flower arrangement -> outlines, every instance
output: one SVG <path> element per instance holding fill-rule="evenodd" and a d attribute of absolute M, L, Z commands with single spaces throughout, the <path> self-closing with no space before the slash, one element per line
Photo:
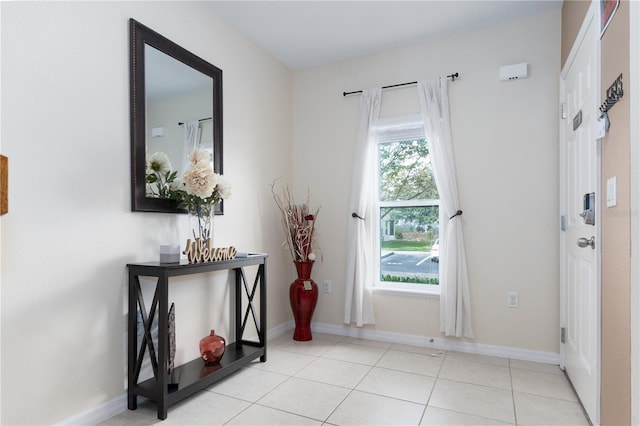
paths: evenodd
<path fill-rule="evenodd" d="M 171 185 L 176 180 L 177 172 L 172 170 L 172 165 L 166 153 L 162 152 L 154 152 L 149 158 L 146 163 L 146 174 L 147 192 L 147 196 L 158 198 L 171 198 Z"/>
<path fill-rule="evenodd" d="M 214 206 L 224 199 L 231 197 L 231 188 L 229 182 L 221 175 L 213 172 L 209 151 L 195 149 L 189 156 L 190 163 L 183 175 L 181 180 L 172 185 L 170 192 L 170 198 L 178 200 L 180 207 L 186 209 L 190 213 L 198 216 L 198 234 L 193 229 L 194 237 L 204 240 L 210 239 L 210 222 Z"/>
<path fill-rule="evenodd" d="M 177 200 L 180 208 L 184 208 L 191 214 L 198 217 L 198 232 L 194 229 L 194 238 L 200 238 L 204 241 L 211 237 L 211 216 L 215 205 L 231 196 L 231 188 L 229 183 L 222 175 L 214 173 L 209 151 L 194 149 L 189 156 L 189 164 L 181 179 L 177 179 L 177 171 L 172 171 L 172 165 L 166 153 L 162 152 L 156 152 L 151 155 L 147 162 L 146 180 L 147 184 L 147 195 L 158 198 L 165 198 Z"/>
<path fill-rule="evenodd" d="M 308 195 L 306 203 L 296 204 L 293 197 L 288 188 L 283 189 L 281 193 L 277 194 L 274 189 L 275 182 L 272 186 L 272 193 L 277 206 L 281 214 L 281 221 L 286 237 L 286 241 L 282 244 L 288 248 L 294 261 L 314 261 L 316 257 L 313 251 L 313 245 L 315 242 L 315 225 L 320 206 L 313 210 L 309 207 L 309 197 Z"/>

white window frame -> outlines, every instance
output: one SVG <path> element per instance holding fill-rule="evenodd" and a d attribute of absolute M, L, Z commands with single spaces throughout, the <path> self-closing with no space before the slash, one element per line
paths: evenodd
<path fill-rule="evenodd" d="M 380 209 L 384 207 L 405 207 L 440 206 L 440 200 L 420 200 L 414 201 L 410 200 L 394 201 L 379 201 L 379 163 L 378 150 L 376 146 L 373 202 L 374 224 L 373 228 L 374 236 L 374 281 L 373 292 L 380 293 L 402 294 L 440 297 L 440 285 L 404 283 L 384 281 L 380 280 L 381 272 L 381 261 Z M 419 139 L 426 139 L 422 117 L 417 114 L 409 116 L 385 118 L 381 119 L 376 127 L 376 144 Z M 439 207 L 439 223 L 443 224 L 443 211 Z"/>

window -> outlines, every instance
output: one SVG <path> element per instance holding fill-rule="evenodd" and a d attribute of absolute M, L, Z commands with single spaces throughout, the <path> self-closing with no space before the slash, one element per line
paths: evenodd
<path fill-rule="evenodd" d="M 376 249 L 376 288 L 380 289 L 416 291 L 439 294 L 439 224 L 441 223 L 438 192 L 433 174 L 427 142 L 424 138 L 423 127 L 420 121 L 406 119 L 398 121 L 382 123 L 377 130 L 377 179 L 374 200 L 377 227 Z"/>

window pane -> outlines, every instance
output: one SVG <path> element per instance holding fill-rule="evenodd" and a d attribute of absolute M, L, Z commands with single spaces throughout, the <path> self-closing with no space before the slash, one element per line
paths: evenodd
<path fill-rule="evenodd" d="M 378 144 L 379 174 L 379 201 L 406 200 L 435 200 L 439 199 L 438 193 L 432 171 L 430 159 L 426 141 L 421 140 L 382 143 Z"/>
<path fill-rule="evenodd" d="M 425 284 L 439 284 L 439 206 L 422 206 L 418 207 L 380 207 L 380 281 Z"/>

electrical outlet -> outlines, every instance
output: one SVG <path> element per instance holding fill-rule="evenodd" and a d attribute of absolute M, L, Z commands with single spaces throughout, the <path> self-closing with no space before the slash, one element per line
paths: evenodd
<path fill-rule="evenodd" d="M 332 291 L 332 282 L 329 280 L 324 280 L 323 285 L 323 292 L 326 293 L 331 293 Z"/>
<path fill-rule="evenodd" d="M 519 300 L 518 293 L 516 292 L 508 292 L 507 295 L 507 307 L 513 308 L 517 308 L 519 304 Z"/>

